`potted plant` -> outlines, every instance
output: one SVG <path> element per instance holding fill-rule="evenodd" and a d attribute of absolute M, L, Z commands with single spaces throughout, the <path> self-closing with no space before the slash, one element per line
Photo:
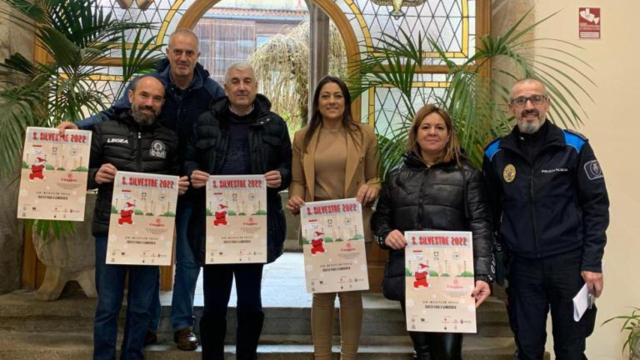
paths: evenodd
<path fill-rule="evenodd" d="M 441 96 L 430 100 L 448 111 L 455 123 L 462 145 L 470 161 L 477 166 L 481 165 L 484 146 L 491 140 L 510 131 L 512 118 L 505 112 L 509 99 L 509 88 L 496 78 L 505 78 L 511 81 L 533 75 L 542 80 L 554 101 L 550 112 L 553 120 L 567 126 L 580 124 L 581 109 L 576 96 L 566 84 L 572 84 L 580 92 L 590 98 L 582 83 L 594 84 L 580 68 L 588 68 L 588 64 L 570 52 L 577 46 L 558 40 L 548 39 L 530 40 L 534 27 L 555 14 L 527 26 L 523 25 L 532 13 L 531 9 L 500 36 L 487 36 L 477 39 L 478 47 L 475 54 L 461 63 L 448 56 L 445 48 L 438 40 L 425 37 L 419 34 L 415 37 L 402 31 L 399 37 L 384 34 L 375 41 L 378 45 L 369 48 L 362 54 L 359 68 L 351 72 L 354 76 L 349 80 L 354 98 L 376 86 L 390 87 L 400 95 L 400 108 L 406 111 L 402 119 L 393 119 L 396 124 L 382 131 L 377 125 L 381 155 L 381 174 L 385 174 L 400 162 L 404 153 L 408 130 L 416 109 L 426 101 L 413 85 L 421 68 L 432 63 L 445 65 L 448 70 L 446 81 L 448 85 Z M 424 56 L 426 51 L 438 53 L 438 59 Z M 535 59 L 531 54 L 534 50 L 540 54 Z M 554 46 L 548 46 L 543 42 L 552 42 Z M 496 60 L 501 60 L 499 66 L 495 66 Z"/>
<path fill-rule="evenodd" d="M 623 345 L 622 352 L 629 348 L 629 360 L 640 360 L 640 307 L 634 307 L 630 314 L 616 316 L 604 321 L 602 325 L 604 325 L 615 320 L 623 320 L 623 322 L 620 331 L 624 333 L 626 332 L 627 337 Z"/>
<path fill-rule="evenodd" d="M 11 173 L 19 166 L 25 128 L 31 126 L 51 127 L 64 120 L 82 119 L 103 109 L 108 105 L 106 94 L 98 86 L 99 75 L 105 68 L 95 64 L 105 63 L 119 51 L 122 71 L 122 83 L 114 96 L 119 97 L 128 81 L 137 74 L 152 71 L 160 56 L 154 37 L 142 40 L 142 33 L 152 25 L 145 23 L 133 23 L 117 20 L 112 12 L 106 11 L 94 0 L 5 0 L 18 17 L 8 12 L 0 12 L 2 19 L 32 30 L 39 46 L 48 60 L 41 62 L 34 62 L 17 53 L 10 55 L 0 66 L 0 75 L 4 75 L 0 93 L 0 126 L 3 130 L 0 134 L 0 169 L 4 174 Z M 72 223 L 56 221 L 30 221 L 25 223 L 25 228 L 34 230 L 34 245 L 39 258 L 47 267 L 45 280 L 37 294 L 39 298 L 47 300 L 57 299 L 68 280 L 78 280 L 87 294 L 95 296 L 93 244 L 90 228 L 93 198 L 88 198 L 84 225 L 74 235 Z"/>

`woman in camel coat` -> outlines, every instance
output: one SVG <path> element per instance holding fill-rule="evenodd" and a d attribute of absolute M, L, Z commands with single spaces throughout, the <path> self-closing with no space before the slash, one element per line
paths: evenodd
<path fill-rule="evenodd" d="M 292 180 L 289 190 L 289 201 L 287 206 L 294 214 L 298 214 L 305 201 L 332 200 L 355 197 L 363 205 L 365 237 L 370 240 L 369 221 L 371 206 L 376 199 L 380 189 L 380 181 L 378 175 L 378 154 L 376 138 L 372 128 L 367 125 L 354 122 L 351 113 L 351 98 L 344 81 L 328 75 L 321 80 L 315 90 L 313 102 L 313 115 L 308 125 L 296 133 L 293 143 Z M 331 352 L 334 305 L 336 294 L 340 299 L 341 360 L 356 360 L 362 321 L 362 299 L 360 290 L 348 292 L 313 294 L 312 317 L 312 334 L 314 346 L 314 356 L 316 360 L 331 359 Z"/>

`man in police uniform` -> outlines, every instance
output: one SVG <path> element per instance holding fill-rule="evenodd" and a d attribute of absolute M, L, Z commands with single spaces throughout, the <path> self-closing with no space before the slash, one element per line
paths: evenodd
<path fill-rule="evenodd" d="M 558 360 L 584 359 L 585 340 L 593 330 L 596 308 L 592 306 L 578 322 L 574 321 L 572 300 L 585 283 L 593 298 L 601 295 L 603 287 L 602 260 L 606 239 L 605 231 L 609 221 L 608 207 L 609 203 L 602 171 L 587 139 L 580 134 L 559 128 L 545 118 L 551 103 L 543 83 L 533 78 L 517 81 L 512 88 L 509 108 L 517 121 L 517 126 L 507 135 L 492 142 L 485 150 L 483 169 L 492 203 L 500 243 L 508 254 L 508 308 L 511 327 L 515 335 L 518 359 L 542 359 L 545 347 L 547 313 L 551 310 L 555 353 Z"/>

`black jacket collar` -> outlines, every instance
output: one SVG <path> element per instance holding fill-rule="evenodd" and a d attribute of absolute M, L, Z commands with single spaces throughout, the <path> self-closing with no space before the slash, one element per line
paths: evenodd
<path fill-rule="evenodd" d="M 255 116 L 254 121 L 254 125 L 261 125 L 258 120 L 263 118 L 270 113 L 271 104 L 267 97 L 261 94 L 257 94 L 254 103 L 254 109 L 252 113 Z M 227 124 L 229 119 L 225 115 L 229 110 L 229 100 L 227 96 L 220 98 L 213 103 L 211 110 L 215 117 L 223 124 Z"/>
<path fill-rule="evenodd" d="M 539 151 L 541 152 L 550 147 L 563 146 L 565 145 L 564 133 L 561 128 L 560 128 L 547 119 L 545 121 L 548 127 L 548 129 L 545 137 L 543 140 L 543 144 Z M 501 148 L 513 151 L 526 158 L 518 145 L 520 133 L 516 125 L 509 134 L 504 137 L 501 143 Z"/>

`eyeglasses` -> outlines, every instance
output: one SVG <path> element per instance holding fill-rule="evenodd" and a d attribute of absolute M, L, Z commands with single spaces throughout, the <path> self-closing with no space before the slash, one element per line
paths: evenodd
<path fill-rule="evenodd" d="M 549 99 L 546 95 L 533 95 L 528 97 L 522 96 L 515 98 L 511 99 L 510 104 L 516 106 L 525 106 L 528 101 L 532 101 L 530 102 L 535 106 L 541 105 Z"/>

